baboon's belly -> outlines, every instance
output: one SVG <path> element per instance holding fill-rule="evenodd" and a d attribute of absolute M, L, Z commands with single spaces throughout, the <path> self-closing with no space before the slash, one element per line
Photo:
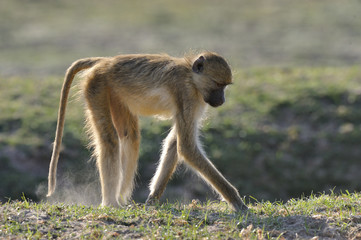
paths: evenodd
<path fill-rule="evenodd" d="M 135 96 L 137 97 L 131 96 L 133 97 L 128 98 L 127 104 L 129 108 L 135 114 L 145 116 L 154 116 L 162 118 L 170 118 L 173 114 L 174 105 L 173 100 L 167 90 L 163 89 L 154 89 L 143 95 Z"/>

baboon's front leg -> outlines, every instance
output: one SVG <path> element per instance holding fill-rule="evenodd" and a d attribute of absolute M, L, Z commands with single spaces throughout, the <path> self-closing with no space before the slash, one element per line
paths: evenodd
<path fill-rule="evenodd" d="M 178 160 L 177 145 L 176 130 L 174 126 L 171 131 L 168 135 L 166 139 L 164 140 L 162 153 L 158 167 L 156 172 L 154 176 L 151 181 L 150 188 L 150 193 L 146 202 L 151 204 L 154 200 L 158 200 L 161 196 L 168 182 L 176 168 Z"/>
<path fill-rule="evenodd" d="M 184 119 L 190 119 L 184 116 L 177 119 L 177 129 L 179 129 L 178 133 L 177 144 L 179 154 L 183 156 L 186 162 L 202 176 L 223 198 L 225 200 L 237 211 L 242 210 L 247 208 L 240 197 L 235 187 L 231 185 L 215 167 L 208 158 L 204 155 L 200 145 L 198 144 L 197 127 L 192 124 L 192 123 L 184 121 Z"/>

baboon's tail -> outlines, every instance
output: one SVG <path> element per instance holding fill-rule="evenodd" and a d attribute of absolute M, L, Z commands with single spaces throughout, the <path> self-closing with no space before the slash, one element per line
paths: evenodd
<path fill-rule="evenodd" d="M 59 110 L 58 115 L 57 125 L 51 160 L 49 169 L 48 182 L 48 197 L 52 195 L 55 189 L 56 183 L 56 178 L 57 166 L 61 145 L 62 138 L 65 119 L 65 115 L 68 97 L 72 82 L 76 74 L 80 71 L 91 67 L 104 58 L 99 57 L 97 58 L 92 58 L 80 59 L 74 62 L 68 69 L 65 76 L 61 93 Z"/>

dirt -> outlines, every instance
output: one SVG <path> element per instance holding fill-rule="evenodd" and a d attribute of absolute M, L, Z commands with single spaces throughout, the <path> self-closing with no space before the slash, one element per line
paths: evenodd
<path fill-rule="evenodd" d="M 21 225 L 20 229 L 27 229 L 27 233 L 16 231 L 13 234 L 8 232 L 4 234 L 1 229 L 6 229 L 2 223 L 0 223 L 0 236 L 10 239 L 21 239 L 25 235 L 31 238 L 50 238 L 73 239 L 85 238 L 98 239 L 98 238 L 107 239 L 119 238 L 124 239 L 147 239 L 151 237 L 146 235 L 146 232 L 137 232 L 136 227 L 140 225 L 144 225 L 144 227 L 157 221 L 157 219 L 152 217 L 145 219 L 136 218 L 125 221 L 120 220 L 116 220 L 109 216 L 105 215 L 97 215 L 89 214 L 83 217 L 77 218 L 73 216 L 54 215 L 54 210 L 52 213 L 39 209 L 35 210 L 31 208 L 27 209 L 12 208 L 3 204 L 0 208 L 0 219 L 10 222 L 12 226 L 17 225 Z M 220 232 L 229 231 L 239 231 L 238 236 L 243 239 L 249 239 L 255 235 L 260 239 L 270 238 L 285 239 L 361 239 L 361 216 L 356 216 L 344 220 L 345 224 L 336 224 L 333 218 L 320 215 L 306 216 L 302 215 L 279 217 L 275 223 L 274 219 L 265 219 L 264 223 L 253 224 L 249 222 L 238 222 L 237 229 L 229 229 L 229 221 L 232 221 L 232 214 L 219 216 L 221 215 L 217 213 L 212 213 L 208 216 L 206 224 L 202 228 L 207 228 L 207 232 L 216 234 Z M 191 212 L 192 218 L 202 217 L 204 216 L 197 216 L 198 212 Z M 178 225 L 182 224 L 180 219 L 174 219 L 174 224 Z M 162 220 L 158 219 L 160 225 Z M 63 209 L 59 208 L 60 213 Z"/>

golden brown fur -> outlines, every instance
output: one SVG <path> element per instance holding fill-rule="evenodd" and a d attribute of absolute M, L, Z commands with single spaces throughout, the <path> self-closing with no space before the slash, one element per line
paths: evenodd
<path fill-rule="evenodd" d="M 150 185 L 150 192 L 147 203 L 159 199 L 176 167 L 179 159 L 184 159 L 186 163 L 198 172 L 234 209 L 238 210 L 246 208 L 236 190 L 218 171 L 209 160 L 202 149 L 198 139 L 198 130 L 200 121 L 207 104 L 217 107 L 224 103 L 224 87 L 232 83 L 232 76 L 230 68 L 224 59 L 215 53 L 207 52 L 198 55 L 192 55 L 181 58 L 176 58 L 165 55 L 123 55 L 106 58 L 91 58 L 78 60 L 68 69 L 65 78 L 61 97 L 55 141 L 49 172 L 49 178 L 48 197 L 54 192 L 56 183 L 56 170 L 60 149 L 67 99 L 72 81 L 76 73 L 84 69 L 89 69 L 84 77 L 82 91 L 86 101 L 87 117 L 89 124 L 91 137 L 100 177 L 102 196 L 102 206 L 116 206 L 123 205 L 130 199 L 134 184 L 134 177 L 137 167 L 140 138 L 138 115 L 155 116 L 163 118 L 172 118 L 174 123 L 172 129 L 164 142 L 159 165 Z"/>

